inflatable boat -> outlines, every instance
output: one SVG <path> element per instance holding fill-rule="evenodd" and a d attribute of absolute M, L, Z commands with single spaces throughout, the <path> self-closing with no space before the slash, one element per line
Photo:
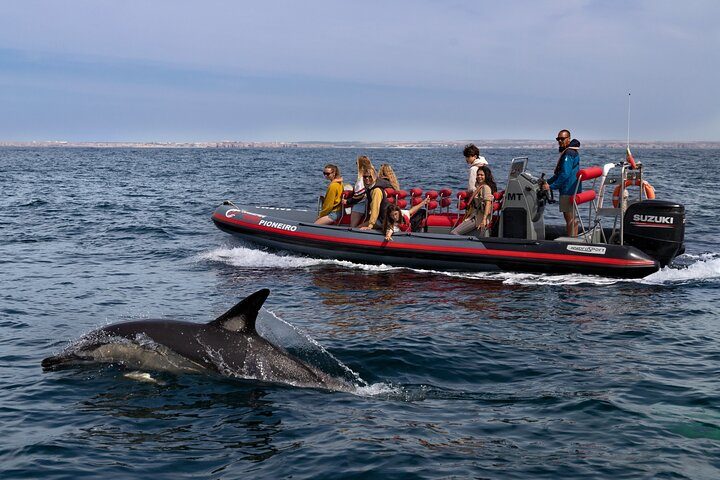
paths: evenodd
<path fill-rule="evenodd" d="M 528 157 L 513 158 L 505 191 L 496 195 L 492 231 L 486 237 L 453 235 L 449 231 L 462 220 L 466 206 L 464 191 L 454 197 L 449 189 L 426 191 L 414 189 L 409 192 L 387 189 L 387 200 L 401 207 L 421 202 L 425 197 L 431 197 L 417 231 L 393 234 L 392 241 L 386 241 L 381 231 L 349 228 L 349 215 L 344 215 L 337 225 L 315 225 L 316 212 L 281 208 L 238 205 L 227 200 L 214 211 L 212 219 L 218 228 L 241 239 L 263 247 L 315 257 L 434 270 L 471 271 L 501 270 L 518 272 L 575 273 L 627 278 L 645 277 L 668 264 L 683 251 L 685 214 L 683 206 L 677 203 L 654 199 L 652 188 L 642 179 L 642 164 L 633 167 L 623 162 L 582 169 L 577 176 L 586 189 L 572 197 L 572 204 L 579 219 L 580 233 L 577 237 L 564 236 L 565 226 L 545 226 L 543 216 L 545 204 L 552 201 L 542 187 L 543 178 L 536 178 L 526 171 Z M 606 206 L 606 190 L 613 189 L 612 206 Z M 633 184 L 640 187 L 636 198 L 628 192 Z"/>

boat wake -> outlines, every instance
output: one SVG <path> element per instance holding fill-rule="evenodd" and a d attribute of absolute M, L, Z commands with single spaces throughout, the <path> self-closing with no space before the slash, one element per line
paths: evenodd
<path fill-rule="evenodd" d="M 502 282 L 507 285 L 545 285 L 550 286 L 591 285 L 604 286 L 622 283 L 631 283 L 651 285 L 678 284 L 720 280 L 720 253 L 708 253 L 697 255 L 685 254 L 676 258 L 673 266 L 664 268 L 655 273 L 641 279 L 621 279 L 579 274 L 565 274 L 561 275 L 506 272 L 449 272 L 379 265 L 372 265 L 336 260 L 320 259 L 279 254 L 243 247 L 222 247 L 200 254 L 200 260 L 219 262 L 238 267 L 253 268 L 270 268 L 299 269 L 325 265 L 333 265 L 373 272 L 385 272 L 401 270 L 408 270 L 426 274 L 435 274 L 465 279 Z"/>
<path fill-rule="evenodd" d="M 720 280 L 720 254 L 716 253 L 707 253 L 700 255 L 686 254 L 675 258 L 675 266 L 671 267 L 666 267 L 657 272 L 639 280 L 636 282 L 648 284 L 687 283 L 711 281 L 715 281 Z"/>
<path fill-rule="evenodd" d="M 269 268 L 300 269 L 323 265 L 333 265 L 369 271 L 387 271 L 399 270 L 403 268 L 383 265 L 369 265 L 346 261 L 294 256 L 289 254 L 271 253 L 260 250 L 243 247 L 221 247 L 199 255 L 200 260 L 224 263 L 232 266 L 250 268 Z"/>
<path fill-rule="evenodd" d="M 496 280 L 508 285 L 546 285 L 550 286 L 591 285 L 604 286 L 622 283 L 629 283 L 653 285 L 692 283 L 720 280 L 720 254 L 711 253 L 700 255 L 683 255 L 676 258 L 673 266 L 668 266 L 646 277 L 638 279 L 623 279 L 604 277 L 594 275 L 568 274 L 559 275 L 504 272 L 454 273 L 437 272 L 447 275 L 471 279 Z"/>

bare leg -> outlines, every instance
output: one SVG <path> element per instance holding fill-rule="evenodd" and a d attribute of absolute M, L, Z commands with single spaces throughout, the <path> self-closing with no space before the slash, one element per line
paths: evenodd
<path fill-rule="evenodd" d="M 322 225 L 328 225 L 336 223 L 328 216 L 324 216 L 319 218 L 313 223 L 317 224 Z"/>
<path fill-rule="evenodd" d="M 363 220 L 365 215 L 362 213 L 353 211 L 351 214 L 351 218 L 350 225 L 353 228 L 357 227 Z"/>
<path fill-rule="evenodd" d="M 577 237 L 578 231 L 577 219 L 575 217 L 574 212 L 563 212 L 564 217 L 566 222 L 566 232 L 569 237 Z"/>

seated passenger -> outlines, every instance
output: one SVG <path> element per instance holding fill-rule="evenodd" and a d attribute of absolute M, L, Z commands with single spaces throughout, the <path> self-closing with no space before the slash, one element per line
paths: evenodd
<path fill-rule="evenodd" d="M 328 164 L 323 168 L 323 173 L 326 179 L 330 182 L 323 200 L 322 206 L 317 219 L 315 220 L 315 224 L 327 225 L 337 223 L 342 216 L 342 205 L 343 181 L 338 167 L 332 164 Z"/>
<path fill-rule="evenodd" d="M 347 205 L 352 207 L 351 212 L 351 216 L 350 227 L 356 227 L 364 220 L 367 209 L 366 192 L 362 176 L 364 171 L 373 168 L 371 161 L 367 156 L 363 155 L 357 158 L 357 167 L 358 169 L 357 180 L 354 187 L 353 197 L 346 202 Z"/>
<path fill-rule="evenodd" d="M 474 232 L 476 236 L 483 237 L 489 236 L 489 227 L 492 219 L 493 207 L 493 195 L 497 189 L 491 170 L 485 164 L 477 169 L 476 177 L 475 190 L 467 202 L 468 206 L 462 223 L 453 229 L 451 233 L 457 235 L 466 235 Z"/>
<path fill-rule="evenodd" d="M 384 231 L 386 241 L 392 241 L 392 234 L 399 231 L 406 232 L 412 231 L 411 226 L 411 218 L 424 206 L 430 201 L 429 197 L 426 197 L 422 202 L 414 206 L 409 210 L 401 210 L 397 205 L 389 204 L 386 210 L 385 219 L 383 225 L 383 233 Z"/>
<path fill-rule="evenodd" d="M 388 182 L 390 187 L 396 190 L 400 190 L 399 183 L 395 174 L 392 168 L 389 164 L 382 164 L 378 173 L 378 177 Z"/>
<path fill-rule="evenodd" d="M 475 192 L 475 181 L 478 168 L 484 165 L 487 166 L 488 164 L 487 160 L 482 156 L 480 154 L 478 147 L 471 143 L 465 146 L 463 152 L 466 162 L 469 166 L 468 187 L 468 196 Z"/>
<path fill-rule="evenodd" d="M 375 228 L 381 228 L 384 221 L 385 212 L 388 204 L 385 190 L 387 181 L 379 180 L 374 169 L 370 168 L 363 173 L 363 180 L 365 185 L 367 200 L 367 221 L 359 228 L 362 230 L 367 230 Z"/>

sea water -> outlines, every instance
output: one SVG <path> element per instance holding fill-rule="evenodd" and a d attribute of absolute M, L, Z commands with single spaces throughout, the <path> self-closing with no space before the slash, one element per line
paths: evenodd
<path fill-rule="evenodd" d="M 641 280 L 619 280 L 594 276 L 443 272 L 315 259 L 259 250 L 218 230 L 209 219 L 214 208 L 226 198 L 238 204 L 314 209 L 325 187 L 322 170 L 326 163 L 338 164 L 347 184 L 355 182 L 354 158 L 367 153 L 375 164 L 392 163 L 403 188 L 463 188 L 467 173 L 462 153 L 453 149 L 3 149 L 0 157 L 0 478 L 280 478 L 718 478 L 720 474 L 720 257 L 717 183 L 713 175 L 720 151 L 709 149 L 635 149 L 659 198 L 680 201 L 687 208 L 686 251 L 673 265 Z M 157 317 L 206 323 L 260 287 L 272 290 L 259 319 L 259 329 L 278 343 L 358 385 L 352 393 L 302 389 L 196 375 L 174 376 L 156 372 L 129 372 L 116 366 L 93 366 L 43 373 L 39 362 L 91 330 L 113 322 Z M 503 186 L 511 157 L 528 155 L 533 173 L 551 172 L 557 155 L 551 149 L 487 149 L 483 153 Z M 622 150 L 582 149 L 583 167 L 622 160 Z M 553 204 L 546 209 L 549 223 L 562 222 Z"/>

